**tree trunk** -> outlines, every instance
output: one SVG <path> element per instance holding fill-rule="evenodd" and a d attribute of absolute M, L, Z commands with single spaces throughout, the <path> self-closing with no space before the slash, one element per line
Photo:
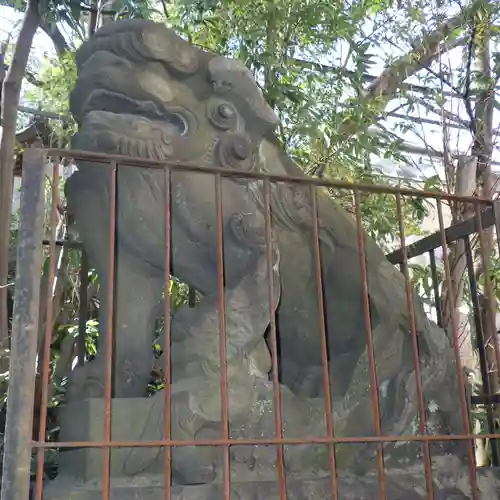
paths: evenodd
<path fill-rule="evenodd" d="M 458 314 L 458 308 L 462 302 L 464 293 L 464 277 L 466 266 L 465 246 L 464 241 L 461 239 L 450 245 L 449 259 L 451 271 L 451 283 L 443 282 L 442 303 L 442 326 L 447 327 L 450 322 L 452 314 Z M 476 186 L 477 157 L 460 156 L 458 160 L 455 175 L 455 192 L 456 196 L 473 197 Z M 452 216 L 452 223 L 455 224 L 474 217 L 474 207 L 469 204 L 455 204 L 451 206 Z M 449 298 L 450 288 L 452 292 L 453 303 L 451 306 Z"/>
<path fill-rule="evenodd" d="M 22 82 L 35 33 L 39 25 L 40 19 L 37 0 L 28 0 L 23 21 L 16 45 L 13 59 L 2 86 L 1 112 L 0 116 L 2 128 L 0 143 L 0 349 L 5 349 L 8 345 L 9 332 L 8 327 L 7 294 L 8 263 L 10 236 L 10 228 L 12 205 L 14 157 L 17 117 L 17 109 L 19 102 Z M 5 372 L 8 368 L 7 360 L 0 358 L 0 371 Z"/>
<path fill-rule="evenodd" d="M 472 154 L 478 158 L 478 173 L 479 195 L 485 198 L 493 198 L 493 191 L 491 165 L 493 146 L 493 116 L 495 93 L 490 64 L 490 39 L 489 32 L 491 25 L 488 16 L 483 13 L 482 17 L 478 22 L 478 32 L 482 35 L 477 37 L 477 49 L 478 71 L 480 75 L 482 89 L 478 97 L 475 112 L 475 123 L 476 131 L 472 148 Z M 495 342 L 496 332 L 496 314 L 497 304 L 494 294 L 485 293 L 484 313 L 486 321 L 484 326 L 485 334 L 485 342 L 490 374 L 490 385 L 492 393 L 497 393 L 500 388 Z M 480 253 L 479 266 L 485 276 L 488 272 L 493 250 L 493 228 L 484 229 L 483 237 L 479 243 Z"/>

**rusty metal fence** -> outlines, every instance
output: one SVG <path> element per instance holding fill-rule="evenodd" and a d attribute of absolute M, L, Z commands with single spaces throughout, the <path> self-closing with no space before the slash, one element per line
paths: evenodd
<path fill-rule="evenodd" d="M 476 217 L 453 225 L 443 230 L 447 245 L 462 241 L 465 260 L 466 273 L 470 294 L 470 301 L 472 308 L 472 325 L 476 340 L 475 345 L 477 350 L 481 384 L 481 394 L 471 395 L 470 400 L 472 407 L 480 406 L 486 409 L 486 425 L 489 433 L 494 434 L 498 429 L 495 419 L 495 406 L 500 402 L 500 398 L 496 390 L 491 387 L 491 374 L 492 368 L 487 353 L 488 347 L 496 350 L 494 337 L 498 334 L 498 325 L 488 325 L 489 318 L 496 316 L 492 308 L 492 302 L 479 292 L 477 278 L 474 265 L 474 258 L 471 241 L 476 236 L 484 243 L 483 231 L 494 226 L 498 232 L 498 206 L 495 202 L 486 206 L 482 212 Z M 393 264 L 403 266 L 406 258 L 409 262 L 416 257 L 427 255 L 429 261 L 432 279 L 433 301 L 437 324 L 443 327 L 442 308 L 442 298 L 440 294 L 438 273 L 436 261 L 436 250 L 441 249 L 442 231 L 440 230 L 419 240 L 412 244 L 392 252 L 387 255 L 388 260 Z M 491 439 L 491 464 L 497 467 L 500 463 L 500 455 L 497 439 Z M 486 294 L 496 294 L 497 288 L 486 279 Z M 495 373 L 497 368 L 493 367 Z"/>
<path fill-rule="evenodd" d="M 322 445 L 328 447 L 330 469 L 328 498 L 340 499 L 335 447 L 342 444 L 371 443 L 377 448 L 376 472 L 378 498 L 388 498 L 383 451 L 384 443 L 412 442 L 421 444 L 425 478 L 425 498 L 442 498 L 434 492 L 431 445 L 438 442 L 461 441 L 467 444 L 467 464 L 472 498 L 480 499 L 473 443 L 478 437 L 492 440 L 493 466 L 499 463 L 496 441 L 495 408 L 498 398 L 490 386 L 492 376 L 485 345 L 489 339 L 496 363 L 500 365 L 500 353 L 496 332 L 494 304 L 495 283 L 488 272 L 484 273 L 484 298 L 480 301 L 476 276 L 474 272 L 470 236 L 475 233 L 484 244 L 487 229 L 494 226 L 498 244 L 500 233 L 499 206 L 491 200 L 458 197 L 441 193 L 337 182 L 308 178 L 295 178 L 251 172 L 238 172 L 185 164 L 173 164 L 79 151 L 31 149 L 24 154 L 14 311 L 12 325 L 11 358 L 2 483 L 2 500 L 41 500 L 44 496 L 44 462 L 47 449 L 102 449 L 103 467 L 98 494 L 73 498 L 123 498 L 113 493 L 110 463 L 112 450 L 118 448 L 164 447 L 165 459 L 161 494 L 129 498 L 191 498 L 187 496 L 176 496 L 171 471 L 173 448 L 194 446 L 221 448 L 223 458 L 220 494 L 210 498 L 238 498 L 231 494 L 230 448 L 236 446 L 275 446 L 277 479 L 280 499 L 297 498 L 287 483 L 285 448 L 296 445 Z M 108 164 L 111 185 L 109 212 L 112 222 L 107 244 L 110 249 L 115 247 L 117 172 L 121 165 L 164 170 L 167 193 L 172 171 L 178 170 L 209 173 L 215 177 L 215 199 L 217 214 L 220 379 L 221 401 L 221 439 L 172 440 L 170 411 L 172 395 L 170 389 L 171 356 L 170 301 L 164 300 L 165 375 L 163 440 L 120 441 L 112 439 L 113 321 L 109 313 L 107 325 L 100 325 L 104 335 L 99 347 L 106 352 L 106 365 L 103 440 L 88 442 L 55 442 L 46 440 L 46 432 L 53 306 L 49 299 L 46 307 L 47 327 L 44 341 L 45 365 L 39 368 L 42 380 L 39 439 L 32 442 L 32 428 L 35 385 L 40 289 L 42 262 L 45 175 L 42 166 L 48 156 L 59 159 L 63 157 Z M 264 192 L 264 210 L 267 244 L 270 343 L 272 365 L 271 378 L 274 389 L 274 438 L 234 439 L 229 435 L 228 384 L 224 305 L 224 273 L 221 180 L 227 177 L 262 181 Z M 273 292 L 272 213 L 270 207 L 270 189 L 274 183 L 296 183 L 309 186 L 314 219 L 312 223 L 319 329 L 322 334 L 322 353 L 326 436 L 284 437 L 280 389 L 275 316 L 276 300 Z M 435 253 L 437 248 L 441 248 L 445 280 L 451 283 L 452 271 L 448 255 L 448 244 L 464 240 L 475 330 L 477 336 L 483 389 L 483 394 L 472 399 L 473 404 L 487 407 L 488 432 L 476 437 L 471 430 L 470 405 L 464 389 L 457 392 L 464 431 L 456 434 L 432 434 L 427 432 L 426 415 L 420 377 L 418 337 L 413 311 L 409 259 L 426 252 L 430 254 L 437 323 L 442 324 L 442 303 L 439 290 Z M 321 187 L 352 191 L 360 257 L 359 264 L 363 281 L 363 311 L 369 366 L 370 392 L 376 436 L 338 437 L 333 416 L 326 331 L 317 210 L 317 189 Z M 399 219 L 400 249 L 387 256 L 390 262 L 400 266 L 405 279 L 411 341 L 418 399 L 419 429 L 415 435 L 383 435 L 380 405 L 368 291 L 364 233 L 362 226 L 360 200 L 364 192 L 394 195 Z M 402 211 L 405 199 L 431 199 L 435 204 L 440 229 L 437 233 L 407 247 Z M 443 219 L 443 202 L 454 202 L 473 205 L 476 217 L 459 226 L 445 229 Z M 457 318 L 452 314 L 448 325 L 456 364 L 456 376 L 462 389 L 467 385 L 462 368 Z M 169 290 L 171 261 L 171 210 L 170 197 L 164 209 L 165 252 L 165 290 Z M 56 238 L 57 198 L 54 188 L 51 211 L 51 237 L 48 243 L 50 255 L 49 290 L 54 279 Z M 106 292 L 108 308 L 113 309 L 115 256 L 111 250 L 108 264 L 111 271 Z M 30 471 L 32 467 L 32 451 L 36 458 L 36 482 L 30 492 Z M 52 186 L 59 186 L 59 170 L 54 167 Z M 481 255 L 484 269 L 488 268 L 487 256 Z M 80 318 L 80 330 L 84 329 L 84 318 Z M 447 299 L 453 303 L 454 298 L 448 293 Z"/>

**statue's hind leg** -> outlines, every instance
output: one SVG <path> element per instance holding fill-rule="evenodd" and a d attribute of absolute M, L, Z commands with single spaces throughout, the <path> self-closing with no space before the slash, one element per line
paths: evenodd
<path fill-rule="evenodd" d="M 76 370 L 70 392 L 73 396 L 82 395 L 100 397 L 104 396 L 104 389 L 106 358 L 106 336 L 109 324 L 109 306 L 112 299 L 114 332 L 113 347 L 113 397 L 145 397 L 152 367 L 152 347 L 154 323 L 156 319 L 154 315 L 162 290 L 162 272 L 147 265 L 128 253 L 121 245 L 118 237 L 114 261 L 114 283 L 112 297 L 108 276 L 110 259 L 109 246 L 109 200 L 105 193 L 105 185 L 96 183 L 91 186 L 84 174 L 76 173 L 67 182 L 66 188 L 69 212 L 73 217 L 91 265 L 96 269 L 100 282 L 100 334 L 98 354 L 94 360 L 83 367 Z"/>

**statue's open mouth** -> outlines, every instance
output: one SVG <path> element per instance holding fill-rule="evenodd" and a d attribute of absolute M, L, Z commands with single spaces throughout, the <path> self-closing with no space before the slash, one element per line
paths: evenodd
<path fill-rule="evenodd" d="M 161 104 L 156 103 L 152 100 L 142 101 L 132 99 L 122 94 L 106 90 L 97 89 L 92 92 L 89 97 L 83 108 L 83 116 L 93 111 L 102 111 L 116 114 L 133 116 L 161 123 L 164 127 L 169 129 L 171 135 L 181 136 L 186 134 L 188 130 L 188 125 L 186 120 L 178 113 L 166 110 Z"/>
<path fill-rule="evenodd" d="M 142 101 L 136 100 L 119 93 L 107 90 L 98 89 L 92 91 L 83 108 L 83 115 L 96 110 L 112 112 L 116 114 L 122 114 L 137 115 L 153 121 L 158 121 L 174 123 L 178 126 L 175 131 L 180 135 L 186 132 L 187 127 L 178 114 L 167 111 L 160 104 L 156 103 L 152 100 Z"/>
<path fill-rule="evenodd" d="M 188 121 L 179 113 L 170 111 L 152 100 L 139 101 L 118 93 L 107 90 L 98 89 L 92 91 L 83 108 L 83 118 L 80 130 L 74 137 L 74 147 L 83 149 L 88 148 L 108 153 L 114 153 L 162 160 L 171 156 L 172 152 L 171 138 L 183 136 L 188 133 Z"/>

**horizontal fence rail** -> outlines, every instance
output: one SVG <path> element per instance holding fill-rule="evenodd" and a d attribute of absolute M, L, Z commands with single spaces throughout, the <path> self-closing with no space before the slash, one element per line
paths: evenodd
<path fill-rule="evenodd" d="M 396 250 L 387 255 L 387 259 L 394 264 L 399 264 L 403 262 L 403 253 L 406 253 L 407 258 L 410 259 L 439 248 L 441 243 L 440 240 L 441 236 L 439 231 L 422 238 L 404 249 Z M 448 244 L 467 237 L 479 232 L 479 225 L 477 217 L 456 224 L 445 229 L 445 237 Z M 481 226 L 484 230 L 498 223 L 498 206 L 495 202 L 493 205 L 485 208 L 481 215 Z"/>
<path fill-rule="evenodd" d="M 485 250 L 490 228 L 498 232 L 497 204 L 492 200 L 382 186 L 367 186 L 327 180 L 177 164 L 80 151 L 28 149 L 24 159 L 1 499 L 6 500 L 119 499 L 298 498 L 344 498 L 347 492 L 388 499 L 406 497 L 412 469 L 396 474 L 402 463 L 420 466 L 421 498 L 445 498 L 438 458 L 457 456 L 457 470 L 469 483 L 468 498 L 484 498 L 484 484 L 500 485 L 496 413 L 500 353 L 495 324 L 497 283 L 490 271 L 477 276 L 478 260 L 483 271 L 491 268 Z M 399 249 L 385 256 L 365 234 L 362 210 L 365 193 L 394 195 Z M 481 394 L 468 395 L 453 286 L 458 254 L 478 351 Z M 55 285 L 64 247 L 78 254 L 78 305 L 72 333 L 60 334 Z M 60 195 L 59 159 L 68 157 L 86 165 L 67 192 L 81 241 L 58 235 Z M 409 199 L 432 200 L 440 230 L 407 246 L 403 213 Z M 152 390 L 146 383 L 143 395 L 136 387 L 146 368 L 141 363 L 160 317 L 164 319 L 156 340 L 161 383 Z M 412 281 L 412 258 L 429 255 L 432 311 L 426 313 Z M 89 348 L 90 290 L 94 265 L 100 282 L 98 330 Z M 61 336 L 74 335 L 71 370 L 59 381 L 55 346 L 62 344 Z M 469 207 L 470 219 L 445 229 L 443 204 L 452 201 Z M 334 210 L 323 187 L 349 192 L 353 215 Z M 50 156 L 54 163 L 50 209 L 43 211 L 43 164 Z M 486 476 L 476 457 L 479 445 L 490 439 L 492 476 Z M 57 453 L 57 474 L 47 480 L 48 453 Z M 189 290 L 183 306 L 173 302 L 173 286 Z M 474 411 L 484 409 L 486 428 L 476 433 Z M 480 242 L 480 256 L 474 253 L 472 238 Z M 67 384 L 57 399 L 52 388 Z M 57 424 L 53 433 L 49 420 L 54 412 Z M 151 199 L 140 198 L 147 184 Z M 49 234 L 41 231 L 45 216 Z M 47 290 L 45 302 L 40 299 L 40 290 Z M 34 393 L 40 384 L 40 405 Z M 464 253 L 452 254 L 460 244 Z M 125 471 L 134 462 L 138 470 Z"/>

